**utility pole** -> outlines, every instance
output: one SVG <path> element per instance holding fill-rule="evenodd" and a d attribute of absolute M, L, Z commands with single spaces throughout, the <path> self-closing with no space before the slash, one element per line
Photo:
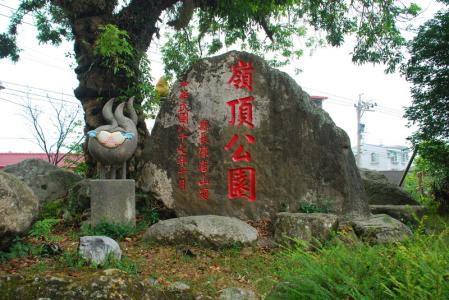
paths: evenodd
<path fill-rule="evenodd" d="M 363 93 L 361 93 L 360 95 L 359 93 L 359 98 L 357 104 L 353 104 L 356 109 L 357 115 L 357 147 L 356 162 L 358 167 L 360 167 L 361 159 L 361 149 L 362 135 L 364 131 L 364 124 L 361 123 L 361 119 L 365 111 L 374 111 L 373 108 L 378 105 L 376 104 L 378 103 L 373 103 L 370 101 L 363 101 L 362 98 Z"/>

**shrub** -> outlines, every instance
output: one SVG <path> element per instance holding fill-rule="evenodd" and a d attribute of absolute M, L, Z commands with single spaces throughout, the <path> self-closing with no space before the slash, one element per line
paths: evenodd
<path fill-rule="evenodd" d="M 113 239 L 117 240 L 121 240 L 128 236 L 136 234 L 140 229 L 129 224 L 111 223 L 105 222 L 101 222 L 94 226 L 86 224 L 81 227 L 81 235 L 87 235 L 91 236 L 92 235 L 107 236 Z"/>
<path fill-rule="evenodd" d="M 329 211 L 328 205 L 320 205 L 303 201 L 299 203 L 299 212 L 304 213 L 329 213 L 330 209 Z"/>
<path fill-rule="evenodd" d="M 20 237 L 16 237 L 12 245 L 8 250 L 9 251 L 0 251 L 0 262 L 3 262 L 12 259 L 21 257 L 25 257 L 31 255 L 40 255 L 41 251 L 41 247 L 32 245 L 33 244 L 25 243 Z"/>
<path fill-rule="evenodd" d="M 449 254 L 447 250 L 449 246 L 449 228 L 446 224 L 443 233 L 424 235 L 422 230 L 418 230 L 412 238 L 403 243 L 384 245 L 371 246 L 364 244 L 349 247 L 341 242 L 311 252 L 300 247 L 283 253 L 280 257 L 281 267 L 278 275 L 282 283 L 268 299 L 442 299 L 449 295 Z"/>
<path fill-rule="evenodd" d="M 54 227 L 61 222 L 61 219 L 45 219 L 36 222 L 31 229 L 29 233 L 30 236 L 40 239 L 43 239 L 49 241 L 55 241 L 60 239 L 60 237 L 59 236 L 53 235 L 51 233 Z"/>

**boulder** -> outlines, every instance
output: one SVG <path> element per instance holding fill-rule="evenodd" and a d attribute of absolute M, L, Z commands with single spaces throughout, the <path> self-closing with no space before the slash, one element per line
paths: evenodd
<path fill-rule="evenodd" d="M 312 105 L 310 98 L 290 76 L 269 66 L 262 58 L 245 52 L 232 51 L 219 56 L 200 60 L 175 84 L 169 97 L 163 102 L 150 138 L 146 143 L 142 158 L 146 161 L 138 185 L 142 190 L 151 192 L 169 208 L 173 208 L 178 216 L 214 214 L 235 217 L 246 220 L 271 219 L 280 211 L 298 212 L 299 204 L 304 202 L 313 203 L 319 208 L 328 203 L 330 212 L 340 215 L 361 217 L 369 215 L 369 207 L 347 134 L 337 127 L 326 112 Z M 242 86 L 249 78 L 247 70 L 251 73 L 251 85 Z M 244 73 L 242 79 L 237 78 Z"/>
<path fill-rule="evenodd" d="M 315 238 L 321 242 L 328 240 L 332 232 L 335 232 L 338 226 L 338 218 L 336 214 L 314 213 L 290 213 L 284 212 L 278 214 L 274 225 L 275 235 L 275 240 L 278 242 L 292 241 L 292 239 L 299 239 L 308 242 L 312 242 Z"/>
<path fill-rule="evenodd" d="M 79 252 L 80 256 L 96 264 L 103 264 L 107 259 L 110 254 L 116 259 L 120 260 L 122 253 L 120 247 L 116 241 L 108 237 L 104 236 L 85 236 L 80 238 L 79 247 Z"/>
<path fill-rule="evenodd" d="M 389 243 L 398 242 L 402 241 L 407 238 L 412 234 L 411 230 L 405 225 L 399 221 L 385 214 L 379 214 L 377 215 L 373 215 L 369 218 L 358 220 L 354 220 L 350 221 L 351 225 L 358 237 L 367 242 L 372 244 Z"/>
<path fill-rule="evenodd" d="M 4 250 L 8 248 L 16 235 L 24 234 L 29 229 L 33 222 L 37 217 L 39 210 L 39 201 L 30 188 L 16 177 L 1 171 L 0 172 L 0 250 Z"/>
<path fill-rule="evenodd" d="M 155 241 L 159 243 L 170 244 L 190 244 L 208 247 L 218 248 L 232 246 L 236 244 L 247 245 L 254 243 L 257 239 L 257 230 L 239 219 L 229 217 L 210 215 L 194 216 L 177 218 L 160 221 L 149 227 L 144 236 L 144 239 Z"/>
<path fill-rule="evenodd" d="M 74 186 L 77 182 L 82 180 L 82 177 L 68 170 L 59 168 L 41 159 L 28 159 L 17 164 L 8 166 L 4 168 L 4 171 L 17 177 L 29 186 L 40 201 L 41 205 L 46 202 L 52 201 L 67 196 L 69 189 Z"/>
<path fill-rule="evenodd" d="M 398 186 L 390 182 L 386 176 L 379 172 L 371 170 L 362 169 L 360 172 L 365 190 L 368 197 L 369 204 L 376 205 L 419 205 L 411 196 L 411 195 Z"/>
<path fill-rule="evenodd" d="M 231 287 L 223 290 L 220 295 L 219 299 L 222 300 L 257 300 L 259 299 L 256 295 L 252 290 L 241 288 Z"/>
<path fill-rule="evenodd" d="M 370 205 L 370 209 L 372 214 L 386 214 L 402 222 L 409 223 L 416 223 L 420 219 L 426 214 L 428 210 L 426 207 L 417 205 Z"/>

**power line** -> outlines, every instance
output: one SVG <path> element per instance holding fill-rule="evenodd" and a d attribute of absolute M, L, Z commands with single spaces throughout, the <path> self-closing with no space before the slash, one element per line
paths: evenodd
<path fill-rule="evenodd" d="M 47 95 L 36 94 L 28 91 L 24 91 L 8 88 L 7 90 L 23 93 L 27 95 L 31 95 L 40 97 L 48 99 L 57 100 L 55 101 L 65 102 L 67 103 L 79 105 L 79 103 L 77 102 L 75 102 L 58 98 L 51 97 Z M 16 96 L 18 96 L 19 95 L 14 95 Z M 13 95 L 15 94 L 11 94 Z"/>
<path fill-rule="evenodd" d="M 50 98 L 52 99 L 59 102 L 64 103 L 68 103 L 69 105 L 80 106 L 79 104 L 67 101 L 65 101 L 62 99 Z M 52 102 L 49 100 L 39 99 L 32 97 L 26 97 L 31 100 L 43 102 L 50 103 Z M 2 94 L 10 95 L 11 96 L 22 97 L 24 96 L 12 93 L 4 92 L 3 90 Z M 45 96 L 41 96 L 39 97 L 43 97 Z"/>
<path fill-rule="evenodd" d="M 76 99 L 76 97 L 72 94 L 73 95 L 57 91 L 46 89 L 36 87 L 22 84 L 11 82 L 6 81 L 2 80 L 3 83 L 5 83 L 17 86 L 34 89 L 37 90 L 48 92 L 62 95 L 71 97 Z"/>
<path fill-rule="evenodd" d="M 35 25 L 26 21 L 23 21 L 22 19 L 21 24 L 24 24 L 35 27 Z M 12 19 L 12 16 L 9 16 L 5 14 L 1 13 L 0 12 L 0 16 L 7 17 L 5 18 Z"/>

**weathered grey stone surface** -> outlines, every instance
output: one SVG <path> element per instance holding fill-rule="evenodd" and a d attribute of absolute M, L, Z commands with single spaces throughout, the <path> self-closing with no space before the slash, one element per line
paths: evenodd
<path fill-rule="evenodd" d="M 54 276 L 44 274 L 34 275 L 22 275 L 12 274 L 0 275 L 0 288 L 2 300 L 33 299 L 45 298 L 54 300 L 65 299 L 90 300 L 95 299 L 141 299 L 152 300 L 197 299 L 192 291 L 176 292 L 171 292 L 158 286 L 156 287 L 150 284 L 145 280 L 142 281 L 138 276 L 128 275 L 122 271 L 113 272 L 109 272 L 105 271 L 93 273 L 87 272 L 81 272 L 78 277 L 69 276 L 62 274 Z"/>
<path fill-rule="evenodd" d="M 116 241 L 108 237 L 104 236 L 85 236 L 80 238 L 79 245 L 79 254 L 84 258 L 94 263 L 98 264 L 102 264 L 107 260 L 108 255 L 111 255 L 117 259 L 121 260 L 121 255 L 122 253 L 120 247 Z"/>
<path fill-rule="evenodd" d="M 134 180 L 119 179 L 115 180 L 107 179 L 102 179 L 100 180 L 90 180 L 89 184 L 91 203 L 91 224 L 95 225 L 103 221 L 111 223 L 118 223 L 135 225 L 136 221 L 135 216 L 135 184 Z"/>
<path fill-rule="evenodd" d="M 179 293 L 185 292 L 190 290 L 191 288 L 190 286 L 183 282 L 180 282 L 179 281 L 172 283 L 168 288 L 168 290 L 172 292 Z"/>
<path fill-rule="evenodd" d="M 256 295 L 252 290 L 241 288 L 231 287 L 223 290 L 220 295 L 219 299 L 222 300 L 257 300 L 259 299 Z"/>
<path fill-rule="evenodd" d="M 145 239 L 168 244 L 190 244 L 216 248 L 230 246 L 237 244 L 241 244 L 245 245 L 254 243 L 257 239 L 257 230 L 239 219 L 229 217 L 210 215 L 205 215 L 201 216 L 194 216 L 177 218 L 160 221 L 149 227 L 144 236 Z"/>
<path fill-rule="evenodd" d="M 381 243 L 390 243 L 395 242 L 402 241 L 411 235 L 411 230 L 405 225 L 399 221 L 385 214 L 379 214 L 377 215 L 373 215 L 369 218 L 361 220 L 353 220 L 350 222 L 355 232 L 361 239 L 370 243 L 376 244 Z"/>
<path fill-rule="evenodd" d="M 30 227 L 38 214 L 39 208 L 39 201 L 28 186 L 13 175 L 0 171 L 0 250 L 4 250 L 8 248 L 15 236 L 26 232 Z"/>
<path fill-rule="evenodd" d="M 414 223 L 420 219 L 426 214 L 428 210 L 426 207 L 417 205 L 416 206 L 412 205 L 370 205 L 371 213 L 376 214 L 386 214 L 402 222 L 409 223 L 409 222 Z"/>
<path fill-rule="evenodd" d="M 3 169 L 4 171 L 17 177 L 29 186 L 40 201 L 41 204 L 68 196 L 67 195 L 69 190 L 78 182 L 82 180 L 80 176 L 68 170 L 59 168 L 41 159 L 28 159 L 17 164 L 8 166 Z"/>
<path fill-rule="evenodd" d="M 338 226 L 338 218 L 336 214 L 314 213 L 290 213 L 284 212 L 278 214 L 274 225 L 275 235 L 275 240 L 278 242 L 285 242 L 291 241 L 292 238 L 310 242 L 316 239 L 322 242 L 327 240 L 332 232 L 335 232 Z"/>
<path fill-rule="evenodd" d="M 343 130 L 337 127 L 326 112 L 312 105 L 308 96 L 288 74 L 272 68 L 261 58 L 248 53 L 232 51 L 223 55 L 198 61 L 181 80 L 190 82 L 187 88 L 191 96 L 186 100 L 190 108 L 189 136 L 186 140 L 188 161 L 187 190 L 182 192 L 178 186 L 177 149 L 180 143 L 178 136 L 179 124 L 177 117 L 178 113 L 180 88 L 179 83 L 174 84 L 171 94 L 163 103 L 143 156 L 147 161 L 138 184 L 144 191 L 150 191 L 180 216 L 210 214 L 232 216 L 242 219 L 272 218 L 280 211 L 296 212 L 300 202 L 314 203 L 319 206 L 329 202 L 331 211 L 339 215 L 356 216 L 367 216 L 370 211 L 347 135 Z M 256 199 L 253 203 L 243 198 L 228 200 L 228 170 L 237 166 L 250 166 L 256 169 Z M 198 183 L 201 178 L 198 166 L 199 121 L 206 118 L 210 124 L 208 133 L 209 143 L 208 173 L 209 183 L 209 201 L 200 201 Z M 253 130 L 245 126 L 230 126 L 231 109 L 225 102 L 253 95 Z M 253 63 L 253 92 L 226 84 L 231 77 L 231 66 L 240 60 Z M 234 163 L 231 158 L 240 143 L 244 146 L 244 151 L 250 151 L 251 163 Z M 235 133 L 239 138 L 230 152 L 224 149 Z M 256 140 L 255 144 L 247 143 L 243 134 L 252 134 Z M 237 124 L 239 107 L 236 111 Z"/>
<path fill-rule="evenodd" d="M 388 180 L 386 176 L 379 172 L 371 170 L 362 169 L 360 172 L 363 182 L 364 187 L 368 197 L 369 204 L 376 205 L 418 205 L 418 203 L 405 191 L 397 185 L 393 184 Z"/>
<path fill-rule="evenodd" d="M 67 198 L 67 208 L 71 215 L 81 214 L 85 211 L 90 208 L 90 204 L 91 200 L 90 195 L 90 179 L 84 179 L 76 184 L 69 190 Z"/>

